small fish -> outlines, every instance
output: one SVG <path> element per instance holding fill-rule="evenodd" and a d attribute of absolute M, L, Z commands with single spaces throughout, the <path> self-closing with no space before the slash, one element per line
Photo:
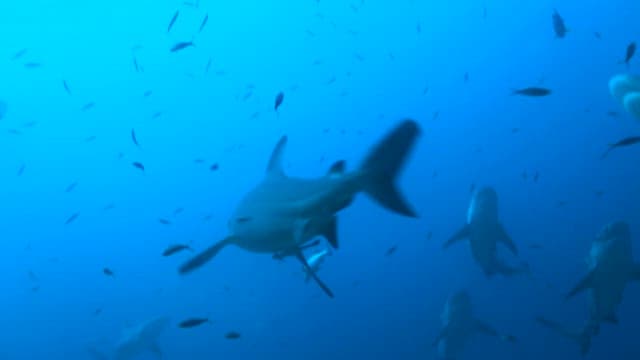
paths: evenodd
<path fill-rule="evenodd" d="M 385 254 L 386 257 L 393 255 L 397 250 L 397 245 L 395 245 L 387 249 L 387 250 Z"/>
<path fill-rule="evenodd" d="M 133 162 L 132 165 L 136 168 L 144 172 L 145 170 L 145 168 L 143 164 L 139 162 Z"/>
<path fill-rule="evenodd" d="M 23 124 L 23 128 L 31 128 L 38 124 L 38 122 L 36 121 L 29 121 Z"/>
<path fill-rule="evenodd" d="M 552 15 L 552 23 L 555 34 L 557 38 L 564 38 L 568 30 L 565 24 L 564 20 L 558 12 L 558 11 L 554 9 L 554 13 Z"/>
<path fill-rule="evenodd" d="M 167 219 L 163 218 L 160 218 L 158 219 L 159 223 L 160 223 L 164 225 L 171 225 L 171 221 L 170 221 Z"/>
<path fill-rule="evenodd" d="M 416 31 L 419 35 L 420 34 L 422 29 L 421 30 L 421 25 L 419 21 L 416 25 Z"/>
<path fill-rule="evenodd" d="M 432 120 L 437 120 L 439 118 L 440 112 L 438 111 L 436 111 L 433 113 Z"/>
<path fill-rule="evenodd" d="M 538 250 L 543 249 L 543 246 L 542 245 L 537 243 L 532 243 L 534 244 L 530 244 L 529 247 L 531 249 Z"/>
<path fill-rule="evenodd" d="M 192 42 L 194 41 L 187 41 L 185 42 L 179 42 L 174 45 L 170 50 L 170 52 L 177 52 L 190 47 L 194 47 L 196 45 Z"/>
<path fill-rule="evenodd" d="M 469 82 L 469 73 L 467 72 L 465 72 L 464 77 L 464 82 L 467 83 Z"/>
<path fill-rule="evenodd" d="M 173 215 L 175 216 L 182 213 L 184 210 L 185 209 L 181 207 L 174 209 Z"/>
<path fill-rule="evenodd" d="M 511 131 L 514 135 L 515 134 L 519 132 L 520 130 L 520 128 L 514 127 L 516 128 L 512 128 Z"/>
<path fill-rule="evenodd" d="M 355 55 L 354 53 L 354 57 L 359 61 L 362 62 L 366 61 L 365 60 L 364 56 L 358 53 L 357 53 Z"/>
<path fill-rule="evenodd" d="M 32 271 L 30 270 L 29 269 L 28 274 L 29 280 L 33 282 L 38 282 L 39 280 L 38 276 Z"/>
<path fill-rule="evenodd" d="M 90 103 L 86 103 L 81 109 L 81 111 L 85 112 L 95 107 L 95 103 L 93 102 L 88 102 Z"/>
<path fill-rule="evenodd" d="M 105 211 L 111 210 L 111 209 L 115 208 L 115 204 L 114 203 L 110 203 L 106 205 L 105 205 L 102 210 Z"/>
<path fill-rule="evenodd" d="M 632 42 L 627 46 L 625 58 L 623 61 L 628 67 L 629 65 L 631 60 L 634 56 L 636 52 L 637 47 L 635 42 Z"/>
<path fill-rule="evenodd" d="M 595 196 L 599 198 L 603 196 L 605 192 L 603 191 L 605 190 L 598 190 L 594 191 Z"/>
<path fill-rule="evenodd" d="M 75 213 L 68 217 L 66 221 L 65 220 L 65 225 L 68 225 L 72 223 L 79 217 L 79 213 Z"/>
<path fill-rule="evenodd" d="M 15 129 L 11 128 L 13 129 L 8 129 L 7 132 L 14 135 L 22 135 L 22 132 L 16 129 Z"/>
<path fill-rule="evenodd" d="M 470 194 L 473 194 L 474 193 L 476 188 L 476 184 L 474 183 L 473 182 L 470 186 L 469 191 Z"/>
<path fill-rule="evenodd" d="M 86 138 L 85 137 L 85 142 L 87 143 L 95 141 L 98 138 L 95 136 L 90 136 Z"/>
<path fill-rule="evenodd" d="M 182 244 L 176 244 L 168 247 L 163 251 L 162 256 L 167 257 L 175 254 L 185 250 L 192 251 L 194 250 L 188 245 Z"/>
<path fill-rule="evenodd" d="M 109 277 L 115 277 L 115 276 L 114 272 L 110 269 L 106 267 L 104 268 L 103 269 L 103 274 Z"/>
<path fill-rule="evenodd" d="M 225 338 L 231 340 L 236 340 L 240 338 L 241 336 L 241 334 L 237 332 L 233 331 L 232 331 L 225 333 Z"/>
<path fill-rule="evenodd" d="M 602 37 L 601 33 L 599 32 L 594 32 L 594 37 L 597 39 L 601 39 Z"/>
<path fill-rule="evenodd" d="M 148 97 L 152 95 L 154 93 L 150 90 L 146 90 L 148 91 L 145 91 L 143 95 L 144 97 Z"/>
<path fill-rule="evenodd" d="M 616 111 L 608 111 L 607 114 L 610 117 L 616 118 L 619 117 L 620 114 Z"/>
<path fill-rule="evenodd" d="M 98 308 L 94 310 L 93 315 L 96 316 L 100 315 L 102 313 L 102 309 L 100 308 Z"/>
<path fill-rule="evenodd" d="M 284 94 L 283 92 L 279 92 L 276 96 L 274 104 L 274 110 L 277 112 L 279 108 L 282 104 L 284 100 Z"/>
<path fill-rule="evenodd" d="M 212 63 L 212 58 L 209 58 L 207 63 L 205 67 L 205 73 L 208 73 L 211 67 Z"/>
<path fill-rule="evenodd" d="M 550 95 L 552 92 L 550 89 L 538 87 L 529 87 L 520 89 L 515 89 L 512 91 L 512 95 L 518 95 L 534 97 L 542 97 Z"/>
<path fill-rule="evenodd" d="M 158 111 L 152 114 L 152 119 L 156 119 L 160 117 L 162 114 L 162 112 Z"/>
<path fill-rule="evenodd" d="M 205 16 L 202 21 L 199 29 L 199 33 L 201 33 L 206 25 L 208 21 L 209 17 L 208 14 L 205 14 Z"/>
<path fill-rule="evenodd" d="M 23 48 L 14 54 L 10 59 L 14 61 L 17 60 L 23 57 L 28 51 L 28 49 L 27 48 Z"/>
<path fill-rule="evenodd" d="M 608 149 L 604 152 L 601 158 L 602 159 L 606 158 L 610 152 L 617 148 L 630 146 L 633 145 L 640 143 L 640 136 L 631 136 L 633 137 L 628 137 L 621 140 L 615 143 L 609 145 Z"/>
<path fill-rule="evenodd" d="M 210 171 L 214 172 L 218 170 L 219 168 L 219 167 L 218 163 L 215 163 L 210 166 Z"/>
<path fill-rule="evenodd" d="M 34 69 L 42 67 L 42 64 L 37 62 L 28 62 L 24 64 L 24 67 L 28 69 Z"/>
<path fill-rule="evenodd" d="M 79 182 L 74 182 L 70 184 L 65 190 L 66 193 L 70 193 L 72 191 L 77 187 L 78 183 Z"/>
<path fill-rule="evenodd" d="M 533 177 L 534 184 L 535 183 L 537 183 L 539 179 L 539 173 L 540 172 L 536 171 Z"/>
<path fill-rule="evenodd" d="M 133 58 L 133 62 L 134 68 L 136 72 L 142 72 L 142 69 L 139 64 L 136 57 L 134 55 Z"/>
<path fill-rule="evenodd" d="M 433 232 L 431 231 L 427 233 L 427 240 L 431 240 L 433 237 Z"/>
<path fill-rule="evenodd" d="M 176 10 L 176 11 L 172 18 L 171 19 L 167 29 L 167 32 L 170 32 L 176 21 L 179 15 L 179 10 Z"/>
<path fill-rule="evenodd" d="M 66 80 L 63 80 L 63 86 L 68 95 L 72 95 L 71 91 Z"/>
<path fill-rule="evenodd" d="M 197 327 L 201 325 L 209 322 L 209 318 L 190 318 L 179 323 L 179 327 L 184 329 Z"/>
<path fill-rule="evenodd" d="M 211 215 L 207 215 L 203 216 L 202 220 L 203 222 L 207 222 L 211 220 L 214 217 Z"/>
<path fill-rule="evenodd" d="M 140 146 L 137 139 L 136 134 L 134 129 L 131 130 L 131 135 L 133 143 L 138 147 L 140 147 Z"/>
<path fill-rule="evenodd" d="M 242 101 L 247 101 L 253 94 L 253 92 L 252 91 L 248 91 L 242 98 Z"/>
<path fill-rule="evenodd" d="M 22 176 L 26 168 L 26 165 L 24 164 L 22 164 L 18 170 L 17 175 L 18 176 Z"/>

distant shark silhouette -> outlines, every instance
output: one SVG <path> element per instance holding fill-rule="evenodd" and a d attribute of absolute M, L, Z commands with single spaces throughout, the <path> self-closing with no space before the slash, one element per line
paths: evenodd
<path fill-rule="evenodd" d="M 495 337 L 500 337 L 503 341 L 515 342 L 516 338 L 511 335 L 501 335 L 492 327 L 486 323 L 476 318 L 474 314 L 470 297 L 466 291 L 459 291 L 451 296 L 446 303 L 444 311 L 442 315 L 443 328 L 433 344 L 438 347 L 438 356 L 440 359 L 453 360 L 458 359 L 462 354 L 466 344 L 475 334 L 483 334 Z"/>
<path fill-rule="evenodd" d="M 492 276 L 498 273 L 507 276 L 529 272 L 528 266 L 515 267 L 507 264 L 504 260 L 499 259 L 497 255 L 497 243 L 501 243 L 515 255 L 519 254 L 517 248 L 499 220 L 498 209 L 498 199 L 497 192 L 491 187 L 484 187 L 475 193 L 468 208 L 467 217 L 467 223 L 443 245 L 445 249 L 457 242 L 469 239 L 473 258 L 481 267 L 487 276 Z"/>
<path fill-rule="evenodd" d="M 400 172 L 420 133 L 418 125 L 414 120 L 405 120 L 398 125 L 379 143 L 374 147 L 358 170 L 346 174 L 344 161 L 339 161 L 332 166 L 326 176 L 313 179 L 290 178 L 283 172 L 282 161 L 287 138 L 283 136 L 273 150 L 264 179 L 241 201 L 229 222 L 229 235 L 184 264 L 179 271 L 183 274 L 189 273 L 213 259 L 220 250 L 232 244 L 251 252 L 278 255 L 292 253 L 303 265 L 327 295 L 333 298 L 333 293 L 310 268 L 299 247 L 318 236 L 324 237 L 334 248 L 338 248 L 337 225 L 337 213 L 350 205 L 357 194 L 363 191 L 385 208 L 401 215 L 412 217 L 417 216 L 394 185 L 396 175 Z"/>
<path fill-rule="evenodd" d="M 618 221 L 605 226 L 593 241 L 587 261 L 589 272 L 567 295 L 565 299 L 569 299 L 581 292 L 589 291 L 589 316 L 583 328 L 579 330 L 569 329 L 560 324 L 541 317 L 536 318 L 539 323 L 576 342 L 580 345 L 582 354 L 586 355 L 590 348 L 591 338 L 599 333 L 599 328 L 602 323 L 618 324 L 616 310 L 621 302 L 626 285 L 631 281 L 640 281 L 640 265 L 633 261 L 630 227 L 626 222 Z"/>
<path fill-rule="evenodd" d="M 158 338 L 169 324 L 169 319 L 165 317 L 159 317 L 140 324 L 136 326 L 125 329 L 120 340 L 116 345 L 115 360 L 127 360 L 134 359 L 142 354 L 146 352 L 152 352 L 159 360 L 163 358 L 162 352 L 157 342 Z"/>

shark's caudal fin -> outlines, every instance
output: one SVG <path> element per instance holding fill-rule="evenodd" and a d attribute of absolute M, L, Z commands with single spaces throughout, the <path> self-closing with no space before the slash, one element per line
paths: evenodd
<path fill-rule="evenodd" d="M 395 186 L 395 179 L 402 168 L 420 133 L 418 125 L 414 120 L 404 120 L 373 148 L 363 162 L 361 170 L 364 175 L 363 191 L 384 207 L 399 214 L 412 217 L 418 216 Z"/>
<path fill-rule="evenodd" d="M 592 287 L 595 270 L 593 270 L 587 274 L 565 297 L 565 301 L 571 298 L 579 293 Z"/>
<path fill-rule="evenodd" d="M 445 249 L 458 242 L 468 238 L 471 234 L 471 226 L 467 224 L 459 230 L 450 238 L 443 244 L 443 249 Z"/>
<path fill-rule="evenodd" d="M 535 319 L 539 324 L 549 329 L 566 338 L 575 342 L 579 345 L 581 349 L 581 353 L 583 356 L 587 354 L 590 348 L 591 344 L 591 337 L 593 333 L 591 329 L 587 327 L 581 331 L 577 331 L 569 329 L 562 325 L 556 322 L 547 319 L 539 316 Z"/>
<path fill-rule="evenodd" d="M 179 270 L 179 274 L 186 274 L 191 272 L 202 266 L 211 260 L 217 255 L 217 253 L 225 247 L 233 242 L 233 237 L 227 237 L 208 248 L 191 259 L 181 266 Z"/>
<path fill-rule="evenodd" d="M 307 275 L 311 277 L 321 288 L 330 298 L 334 298 L 334 294 L 322 280 L 320 280 L 316 273 L 311 268 L 308 263 L 301 251 L 297 251 L 296 256 L 303 266 Z"/>

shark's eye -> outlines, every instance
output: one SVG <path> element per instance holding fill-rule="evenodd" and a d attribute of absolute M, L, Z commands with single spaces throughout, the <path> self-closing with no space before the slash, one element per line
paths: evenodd
<path fill-rule="evenodd" d="M 236 222 L 239 223 L 245 223 L 250 221 L 253 219 L 250 217 L 240 217 L 236 219 Z"/>

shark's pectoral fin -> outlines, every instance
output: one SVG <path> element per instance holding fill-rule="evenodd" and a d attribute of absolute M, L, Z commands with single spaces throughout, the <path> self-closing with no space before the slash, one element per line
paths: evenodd
<path fill-rule="evenodd" d="M 567 300 L 579 293 L 592 287 L 595 272 L 596 271 L 592 270 L 566 295 L 565 300 Z"/>
<path fill-rule="evenodd" d="M 467 224 L 462 228 L 455 233 L 452 237 L 443 244 L 443 248 L 445 249 L 449 247 L 455 243 L 463 240 L 467 238 L 471 235 L 471 226 Z"/>
<path fill-rule="evenodd" d="M 308 275 L 309 276 L 314 279 L 314 280 L 321 288 L 330 298 L 334 298 L 334 294 L 332 292 L 325 283 L 321 281 L 317 275 L 309 265 L 306 259 L 302 253 L 301 251 L 297 251 L 295 255 L 302 264 L 304 268 Z"/>
<path fill-rule="evenodd" d="M 334 249 L 338 249 L 339 245 L 337 233 L 337 216 L 332 216 L 325 221 L 320 228 L 320 235 L 324 237 L 330 244 Z"/>
<path fill-rule="evenodd" d="M 438 335 L 434 340 L 432 343 L 432 346 L 437 346 L 438 344 L 439 343 L 448 336 L 449 330 L 449 325 L 443 327 Z"/>
<path fill-rule="evenodd" d="M 149 350 L 155 357 L 159 359 L 163 359 L 163 355 L 162 351 L 157 343 L 156 344 L 155 342 L 150 345 Z"/>
<path fill-rule="evenodd" d="M 496 240 L 501 243 L 515 255 L 518 255 L 518 250 L 515 244 L 504 228 L 501 224 L 498 224 L 496 229 L 497 233 L 497 235 L 496 233 L 497 238 Z"/>
<path fill-rule="evenodd" d="M 483 334 L 491 336 L 499 336 L 499 333 L 492 327 L 486 323 L 480 320 L 475 320 L 475 330 Z"/>
<path fill-rule="evenodd" d="M 212 246 L 203 251 L 188 261 L 180 267 L 179 272 L 181 274 L 186 274 L 191 272 L 202 266 L 211 260 L 216 256 L 218 252 L 228 245 L 234 242 L 234 237 L 230 236 L 218 242 Z"/>

